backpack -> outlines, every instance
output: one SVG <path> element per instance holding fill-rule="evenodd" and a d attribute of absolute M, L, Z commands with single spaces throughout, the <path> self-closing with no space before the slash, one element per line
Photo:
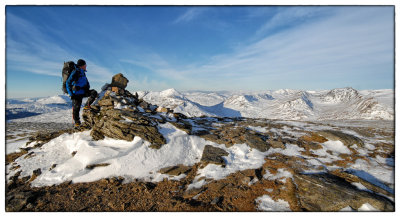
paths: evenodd
<path fill-rule="evenodd" d="M 75 70 L 76 66 L 74 62 L 72 61 L 67 61 L 69 62 L 64 62 L 64 65 L 62 69 L 62 87 L 63 93 L 67 94 L 68 93 L 66 87 L 66 82 L 73 70 Z"/>

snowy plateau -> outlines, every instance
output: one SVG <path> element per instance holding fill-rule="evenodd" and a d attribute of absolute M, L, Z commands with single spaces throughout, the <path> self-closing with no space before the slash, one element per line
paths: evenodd
<path fill-rule="evenodd" d="M 394 90 L 356 90 L 351 87 L 320 91 L 283 90 L 250 92 L 240 91 L 223 91 L 217 92 L 195 91 L 182 92 L 172 89 L 161 91 L 138 91 L 135 105 L 131 104 L 135 99 L 103 90 L 93 105 L 110 109 L 101 114 L 102 122 L 107 122 L 116 111 L 123 115 L 98 129 L 94 123 L 86 130 L 72 131 L 72 107 L 70 97 L 63 95 L 49 97 L 6 100 L 6 211 L 346 211 L 394 211 Z M 156 149 L 147 133 L 136 134 L 129 140 L 108 136 L 105 128 L 115 126 L 129 126 L 134 133 L 143 122 L 148 133 L 154 128 L 163 140 Z M 103 105 L 107 96 L 114 101 L 111 108 Z M 100 138 L 94 131 L 104 133 Z"/>

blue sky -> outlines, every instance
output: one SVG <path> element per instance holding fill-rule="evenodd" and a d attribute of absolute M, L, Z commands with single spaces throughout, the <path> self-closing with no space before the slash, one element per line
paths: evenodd
<path fill-rule="evenodd" d="M 183 91 L 190 90 L 273 90 L 286 88 L 291 89 L 318 90 L 348 87 L 359 89 L 394 89 L 394 7 L 388 6 L 254 6 L 63 6 L 6 6 L 6 98 L 50 96 L 61 94 L 61 70 L 63 61 L 85 59 L 88 65 L 87 75 L 92 87 L 99 90 L 104 83 L 110 83 L 113 74 L 122 73 L 129 79 L 128 90 L 132 91 L 143 90 L 157 91 L 172 88 Z"/>

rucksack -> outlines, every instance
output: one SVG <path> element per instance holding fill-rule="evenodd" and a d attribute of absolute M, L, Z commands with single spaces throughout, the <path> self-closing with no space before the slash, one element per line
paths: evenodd
<path fill-rule="evenodd" d="M 72 61 L 67 61 L 69 62 L 64 62 L 64 65 L 62 71 L 62 87 L 63 93 L 67 94 L 68 93 L 66 87 L 66 82 L 73 70 L 75 70 L 76 66 L 74 62 Z"/>

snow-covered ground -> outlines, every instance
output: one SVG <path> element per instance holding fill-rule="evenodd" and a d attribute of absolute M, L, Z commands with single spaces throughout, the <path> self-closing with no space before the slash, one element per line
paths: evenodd
<path fill-rule="evenodd" d="M 211 164 L 207 166 L 200 171 L 198 176 L 216 179 L 220 179 L 239 170 L 261 167 L 264 161 L 263 158 L 265 154 L 251 148 L 244 144 L 238 144 L 229 148 L 203 139 L 199 137 L 189 135 L 168 123 L 161 125 L 160 132 L 164 135 L 167 140 L 167 144 L 163 145 L 159 150 L 149 148 L 150 144 L 137 136 L 132 142 L 107 138 L 100 141 L 92 141 L 89 130 L 81 133 L 75 133 L 71 135 L 65 134 L 47 143 L 38 150 L 34 151 L 35 156 L 30 158 L 20 158 L 15 162 L 23 168 L 21 176 L 23 177 L 31 174 L 33 170 L 40 168 L 43 173 L 31 184 L 34 186 L 41 186 L 59 184 L 68 180 L 75 182 L 89 182 L 112 176 L 124 176 L 128 182 L 136 178 L 148 181 L 160 181 L 164 178 L 170 177 L 157 172 L 162 168 L 179 164 L 192 165 L 199 162 L 205 145 L 210 145 L 221 148 L 228 152 L 229 156 L 226 158 L 227 164 L 226 168 Z M 96 168 L 92 170 L 85 167 L 93 164 L 109 164 L 109 166 Z M 55 163 L 57 165 L 53 170 L 49 170 Z M 35 142 L 27 146 L 34 146 Z M 74 151 L 76 156 L 71 156 Z M 14 175 L 13 171 L 9 175 Z"/>
<path fill-rule="evenodd" d="M 14 162 L 20 166 L 20 170 L 11 170 L 12 165 L 7 166 L 7 177 L 13 176 L 16 172 L 21 171 L 20 177 L 28 176 L 39 167 L 43 173 L 30 184 L 34 186 L 47 186 L 61 183 L 71 180 L 75 183 L 96 181 L 103 178 L 123 176 L 126 183 L 137 179 L 154 182 L 160 181 L 165 178 L 174 180 L 181 179 L 186 175 L 172 176 L 159 173 L 161 168 L 180 164 L 191 166 L 200 161 L 205 146 L 210 145 L 224 150 L 230 155 L 223 157 L 226 163 L 225 167 L 213 164 L 209 164 L 198 171 L 197 175 L 187 190 L 201 187 L 209 182 L 205 181 L 212 179 L 216 180 L 221 179 L 237 171 L 260 168 L 265 162 L 265 158 L 275 153 L 279 153 L 288 156 L 296 156 L 304 158 L 309 164 L 310 168 L 317 168 L 322 166 L 329 170 L 334 170 L 340 167 L 325 165 L 340 159 L 340 154 L 349 154 L 350 150 L 340 141 L 328 141 L 321 144 L 324 148 L 314 151 L 315 157 L 303 156 L 304 149 L 295 144 L 285 144 L 285 148 L 271 148 L 264 153 L 250 147 L 246 144 L 235 144 L 228 148 L 223 145 L 209 141 L 197 136 L 190 135 L 168 123 L 160 125 L 159 130 L 167 140 L 167 144 L 163 145 L 160 149 L 151 149 L 148 142 L 137 136 L 131 142 L 107 138 L 95 142 L 90 135 L 90 131 L 86 131 L 72 134 L 64 134 L 43 145 L 40 149 L 33 149 L 33 153 L 26 157 L 19 158 Z M 374 158 L 369 158 L 369 162 L 362 160 L 358 160 L 352 165 L 345 169 L 349 172 L 364 179 L 394 194 L 394 176 L 393 169 L 394 165 L 392 160 L 378 156 Z M 288 203 L 282 200 L 274 201 L 267 194 L 255 201 L 260 211 L 286 211 L 290 210 Z M 272 174 L 266 169 L 263 179 L 285 181 L 286 178 L 292 178 L 292 174 L 284 169 L 279 169 L 277 174 Z M 298 127 L 286 128 L 286 133 L 295 135 L 297 129 L 304 129 L 313 130 L 315 125 L 298 122 L 289 122 Z M 374 149 L 367 145 L 365 148 L 357 149 L 359 156 L 367 155 L 369 149 Z M 366 203 L 358 211 L 375 211 L 374 207 Z M 7 143 L 10 147 L 10 151 L 18 148 L 15 142 Z M 265 132 L 266 128 L 249 126 L 249 128 Z M 86 167 L 90 165 L 106 165 L 92 169 Z M 363 186 L 359 183 L 352 183 L 359 188 Z M 21 147 L 25 147 L 26 141 L 22 141 Z M 32 147 L 37 143 L 33 142 L 27 146 Z M 351 209 L 344 209 L 341 211 L 351 211 Z"/>
<path fill-rule="evenodd" d="M 230 156 L 224 157 L 228 165 L 224 168 L 218 165 L 210 164 L 199 170 L 198 178 L 203 177 L 215 179 L 220 179 L 239 170 L 259 168 L 264 162 L 264 157 L 275 153 L 279 153 L 289 156 L 301 156 L 304 149 L 294 144 L 287 144 L 285 149 L 270 149 L 266 152 L 260 152 L 244 144 L 236 144 L 229 148 L 213 142 L 205 140 L 197 136 L 189 135 L 168 123 L 161 125 L 160 131 L 167 140 L 167 144 L 158 150 L 149 148 L 150 144 L 139 137 L 135 137 L 134 141 L 130 142 L 107 138 L 100 141 L 93 141 L 90 135 L 90 131 L 63 135 L 50 141 L 40 148 L 34 151 L 35 157 L 17 159 L 16 163 L 22 167 L 22 177 L 30 175 L 32 171 L 38 168 L 45 172 L 31 184 L 38 186 L 57 184 L 70 180 L 77 182 L 89 182 L 112 176 L 125 176 L 127 181 L 137 178 L 141 178 L 150 181 L 159 181 L 168 177 L 157 172 L 162 168 L 182 164 L 189 166 L 199 162 L 205 145 L 210 145 L 221 148 L 228 152 Z M 370 163 L 361 160 L 349 168 L 354 172 L 361 171 L 368 171 L 375 179 L 375 183 L 388 183 L 393 184 L 393 165 L 385 165 L 389 161 L 378 156 L 376 159 L 371 159 Z M 340 159 L 339 155 L 351 151 L 339 141 L 328 141 L 322 144 L 323 148 L 313 152 L 319 158 L 309 158 L 308 162 L 316 167 Z M 87 165 L 108 163 L 109 166 L 96 168 L 92 170 L 86 169 Z M 17 142 L 10 141 L 9 153 L 18 148 Z M 269 176 L 268 172 L 264 178 L 275 179 L 281 175 Z M 25 147 L 26 140 L 20 142 L 20 147 Z M 53 164 L 57 164 L 56 168 L 49 171 Z M 368 152 L 360 148 L 359 154 Z M 70 155 L 76 151 L 76 156 Z M 284 170 L 281 176 L 286 176 Z M 36 145 L 31 143 L 27 147 Z M 11 177 L 14 172 L 9 173 Z"/>
<path fill-rule="evenodd" d="M 208 179 L 221 179 L 239 170 L 260 168 L 265 162 L 265 157 L 275 153 L 291 156 L 302 156 L 314 168 L 322 166 L 329 170 L 337 169 L 337 166 L 327 166 L 325 165 L 339 159 L 341 154 L 350 154 L 350 150 L 341 141 L 328 141 L 321 144 L 323 148 L 314 151 L 315 157 L 304 157 L 301 152 L 305 150 L 295 144 L 285 144 L 286 149 L 272 148 L 265 152 L 250 148 L 247 144 L 235 144 L 228 148 L 224 146 L 187 133 L 178 129 L 169 123 L 160 124 L 160 131 L 168 142 L 158 150 L 149 148 L 149 143 L 138 136 L 131 142 L 107 138 L 99 141 L 93 141 L 89 131 L 71 134 L 64 134 L 43 145 L 40 149 L 34 149 L 30 157 L 20 157 L 14 162 L 20 166 L 21 170 L 11 170 L 12 165 L 7 166 L 7 177 L 13 176 L 16 172 L 21 171 L 21 177 L 31 175 L 34 170 L 40 168 L 42 172 L 31 184 L 35 186 L 46 186 L 61 183 L 70 180 L 74 182 L 89 182 L 112 176 L 122 176 L 126 182 L 138 179 L 155 182 L 167 179 L 181 179 L 186 175 L 172 176 L 159 173 L 160 168 L 182 164 L 189 166 L 199 162 L 205 146 L 209 145 L 223 149 L 230 155 L 224 157 L 227 167 L 210 164 L 200 170 L 189 188 L 197 188 L 206 184 Z M 313 131 L 352 126 L 377 126 L 389 129 L 393 128 L 392 122 L 394 114 L 393 90 L 358 91 L 348 88 L 329 91 L 307 91 L 285 90 L 246 93 L 242 92 L 222 92 L 218 93 L 200 92 L 191 92 L 181 93 L 173 89 L 157 92 L 138 92 L 139 96 L 150 103 L 169 108 L 189 116 L 214 116 L 282 119 L 278 123 L 286 124 L 279 132 L 298 137 L 305 135 L 305 131 Z M 23 123 L 27 122 L 40 123 L 52 122 L 61 123 L 72 123 L 71 101 L 65 95 L 46 98 L 26 99 L 8 99 L 6 106 L 8 123 Z M 359 160 L 346 170 L 388 191 L 393 193 L 394 179 L 394 159 L 380 157 L 378 154 L 376 158 L 369 158 L 369 162 Z M 7 154 L 18 151 L 19 147 L 25 147 L 27 139 L 17 135 L 32 133 L 31 129 L 18 129 L 6 132 L 11 139 L 6 140 Z M 256 200 L 259 210 L 290 211 L 287 201 L 275 201 L 265 195 Z M 375 147 L 372 140 L 363 138 L 354 131 L 345 131 L 366 140 L 366 146 L 357 150 L 359 156 L 367 156 Z M 274 176 L 267 171 L 263 178 L 270 180 L 290 178 L 290 173 L 282 169 Z M 248 129 L 263 133 L 270 131 L 278 133 L 277 129 L 270 129 L 248 125 Z M 320 120 L 325 118 L 334 120 L 313 123 L 293 120 Z M 370 204 L 364 204 L 359 210 L 375 210 Z M 88 170 L 88 165 L 107 165 Z M 378 122 L 370 119 L 381 119 L 389 121 Z M 35 146 L 34 142 L 27 146 Z M 359 183 L 354 184 L 360 187 Z"/>

